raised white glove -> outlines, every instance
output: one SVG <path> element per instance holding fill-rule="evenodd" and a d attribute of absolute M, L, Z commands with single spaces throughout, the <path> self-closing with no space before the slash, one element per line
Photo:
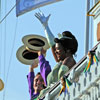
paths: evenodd
<path fill-rule="evenodd" d="M 49 46 L 51 47 L 55 45 L 54 38 L 55 38 L 51 31 L 50 30 L 48 26 L 48 21 L 51 14 L 49 14 L 46 18 L 42 12 L 37 12 L 39 13 L 35 13 L 35 16 L 38 20 L 39 18 L 39 20 L 42 24 L 44 28 L 45 33 Z"/>
<path fill-rule="evenodd" d="M 45 28 L 46 27 L 48 26 L 48 22 L 49 18 L 51 15 L 50 13 L 46 18 L 42 12 L 37 12 L 39 13 L 35 13 L 35 16 L 38 20 L 39 18 L 39 20 Z"/>

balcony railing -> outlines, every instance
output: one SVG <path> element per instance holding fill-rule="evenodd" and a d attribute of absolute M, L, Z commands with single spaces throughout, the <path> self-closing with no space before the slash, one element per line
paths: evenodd
<path fill-rule="evenodd" d="M 99 43 L 90 51 L 94 51 L 99 60 L 98 64 L 94 64 L 91 66 L 91 70 L 90 71 L 87 75 L 87 77 L 83 72 L 83 71 L 85 68 L 85 67 L 87 64 L 88 58 L 87 60 L 87 55 L 86 55 L 74 66 L 73 67 L 73 68 L 69 70 L 69 72 L 65 74 L 66 78 L 68 75 L 68 78 L 73 84 L 70 86 L 69 91 L 66 95 L 64 92 L 59 96 L 58 95 L 60 91 L 62 86 L 60 82 L 60 80 L 45 93 L 41 98 L 41 99 L 46 100 L 100 100 L 97 98 L 100 98 L 100 71 L 99 73 L 100 69 L 100 43 Z"/>

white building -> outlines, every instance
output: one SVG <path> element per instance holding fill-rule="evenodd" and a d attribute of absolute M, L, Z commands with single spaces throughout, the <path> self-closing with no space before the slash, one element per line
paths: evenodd
<path fill-rule="evenodd" d="M 64 91 L 59 97 L 58 95 L 62 87 L 61 83 L 59 82 L 61 81 L 58 82 L 53 86 L 52 87 L 46 94 L 41 97 L 44 100 L 100 100 L 100 70 L 99 72 L 100 68 L 100 42 L 99 44 L 100 38 L 100 0 L 94 0 L 94 4 L 92 8 L 87 12 L 87 16 L 92 17 L 93 17 L 93 47 L 95 47 L 91 50 L 95 51 L 95 53 L 97 57 L 99 60 L 99 62 L 97 63 L 95 63 L 91 65 L 91 69 L 89 73 L 87 73 L 87 76 L 83 71 L 85 68 L 88 62 L 88 60 L 87 55 L 82 58 L 79 62 L 79 63 L 76 64 L 71 71 L 67 73 L 66 72 L 66 77 L 70 72 L 70 76 L 69 74 L 68 78 L 72 83 L 72 84 L 69 88 L 69 93 L 65 94 Z"/>

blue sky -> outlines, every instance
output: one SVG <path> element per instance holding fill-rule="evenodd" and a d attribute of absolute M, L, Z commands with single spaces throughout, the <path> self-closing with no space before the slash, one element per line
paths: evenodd
<path fill-rule="evenodd" d="M 0 37 L 1 41 L 0 58 L 0 78 L 5 82 L 5 79 L 7 79 L 7 83 L 5 83 L 6 89 L 5 92 L 5 98 L 4 100 L 29 100 L 29 96 L 27 80 L 26 75 L 28 74 L 29 70 L 29 66 L 27 65 L 25 65 L 18 61 L 16 57 L 16 51 L 17 51 L 19 47 L 23 45 L 22 41 L 22 37 L 29 34 L 36 34 L 40 35 L 45 36 L 43 28 L 39 21 L 35 18 L 34 14 L 40 10 L 37 9 L 22 15 L 17 18 L 16 15 L 16 9 L 14 9 L 2 23 L 0 26 Z M 86 5 L 85 1 L 87 0 L 66 0 L 59 2 L 45 6 L 40 8 L 43 13 L 47 16 L 49 14 L 51 14 L 49 21 L 49 25 L 52 32 L 55 36 L 56 38 L 58 33 L 62 33 L 63 31 L 68 30 L 72 32 L 74 34 L 78 41 L 78 45 L 77 57 L 75 57 L 76 61 L 78 62 L 84 55 L 84 41 L 85 25 L 86 9 Z M 1 9 L 1 19 L 5 16 L 6 12 L 8 12 L 14 5 L 16 0 L 1 0 L 2 4 Z M 50 63 L 52 67 L 53 69 L 53 67 L 56 63 L 53 57 L 50 49 L 49 49 L 46 54 L 46 58 Z M 0 100 L 3 100 L 3 96 L 4 91 L 0 91 Z M 34 68 L 35 73 L 39 72 L 39 67 L 35 69 Z M 8 69 L 9 71 L 9 73 L 7 78 Z M 16 36 L 13 35 L 16 34 Z M 17 27 L 16 25 L 17 22 Z M 13 46 L 14 43 L 14 48 Z M 13 47 L 13 52 L 12 50 Z M 6 9 L 5 7 L 6 5 Z"/>

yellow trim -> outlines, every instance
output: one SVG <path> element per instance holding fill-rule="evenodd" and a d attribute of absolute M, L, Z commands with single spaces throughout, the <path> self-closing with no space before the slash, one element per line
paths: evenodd
<path fill-rule="evenodd" d="M 64 86 L 63 86 L 60 91 L 58 95 L 59 97 L 61 93 L 64 92 L 66 87 Z"/>
<path fill-rule="evenodd" d="M 87 14 L 87 16 L 96 16 L 91 14 L 89 14 L 91 15 Z"/>
<path fill-rule="evenodd" d="M 96 16 L 92 14 L 89 14 L 100 2 L 99 0 L 92 8 L 88 11 L 87 16 Z"/>
<path fill-rule="evenodd" d="M 26 46 L 26 50 L 30 51 L 28 52 L 38 53 L 38 51 L 34 50 L 32 50 Z"/>

